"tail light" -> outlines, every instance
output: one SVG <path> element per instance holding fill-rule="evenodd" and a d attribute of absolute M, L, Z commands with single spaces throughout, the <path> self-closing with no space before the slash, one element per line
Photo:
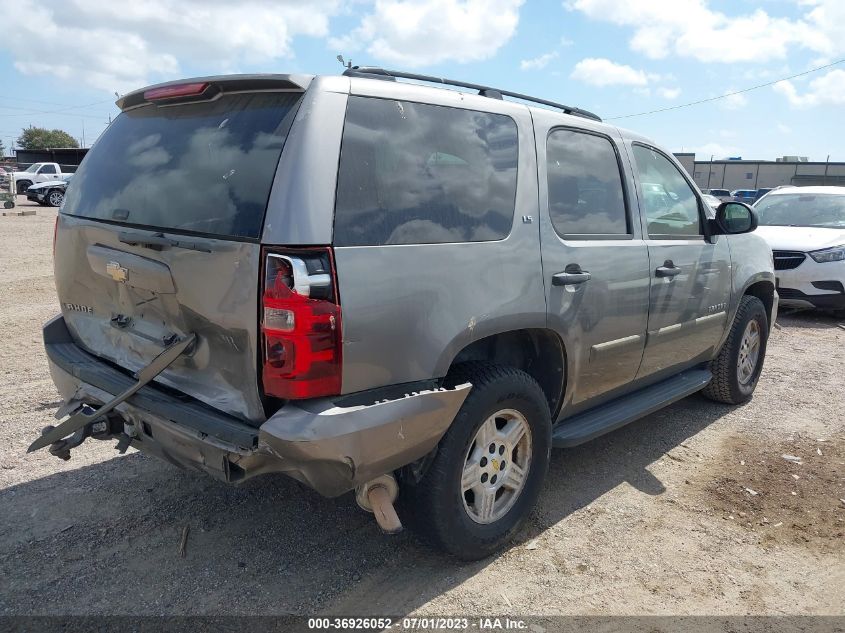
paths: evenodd
<path fill-rule="evenodd" d="M 194 83 L 177 84 L 155 88 L 148 90 L 143 93 L 144 99 L 151 101 L 177 98 L 181 97 L 201 95 L 209 86 L 208 82 L 192 82 Z"/>
<path fill-rule="evenodd" d="M 341 389 L 341 317 L 332 251 L 328 248 L 285 252 L 264 252 L 264 278 L 262 314 L 263 360 L 262 380 L 265 394 L 284 399 L 303 399 L 339 394 Z"/>

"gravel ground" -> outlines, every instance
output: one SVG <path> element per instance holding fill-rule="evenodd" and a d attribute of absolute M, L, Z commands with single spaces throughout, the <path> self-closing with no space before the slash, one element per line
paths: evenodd
<path fill-rule="evenodd" d="M 474 564 L 457 563 L 429 549 L 408 532 L 393 538 L 381 536 L 373 520 L 358 510 L 350 494 L 330 501 L 281 476 L 260 478 L 234 488 L 132 452 L 119 457 L 110 443 L 89 441 L 64 463 L 42 451 L 26 456 L 26 446 L 51 419 L 59 403 L 40 344 L 40 326 L 58 310 L 52 279 L 50 249 L 55 211 L 38 207 L 36 217 L 0 217 L 0 353 L 3 379 L 0 383 L 0 614 L 419 614 L 843 614 L 845 595 L 845 393 L 841 371 L 845 360 L 845 330 L 833 318 L 809 313 L 782 316 L 770 342 L 766 366 L 754 400 L 742 407 L 721 406 L 694 396 L 576 450 L 556 451 L 543 496 L 525 529 L 506 552 Z M 184 559 L 178 553 L 184 527 L 190 527 Z M 782 459 L 783 454 L 801 457 L 801 464 Z"/>

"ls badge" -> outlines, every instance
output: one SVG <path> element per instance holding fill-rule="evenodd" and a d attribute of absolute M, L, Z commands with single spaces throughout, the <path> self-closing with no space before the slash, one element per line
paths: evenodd
<path fill-rule="evenodd" d="M 106 266 L 106 272 L 115 282 L 125 283 L 127 280 L 128 272 L 126 268 L 121 266 L 119 262 L 115 261 L 109 261 Z"/>

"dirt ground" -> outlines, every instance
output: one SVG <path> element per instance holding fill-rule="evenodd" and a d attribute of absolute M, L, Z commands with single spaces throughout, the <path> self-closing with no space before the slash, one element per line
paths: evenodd
<path fill-rule="evenodd" d="M 540 504 L 510 549 L 485 561 L 464 565 L 433 551 L 408 532 L 393 538 L 381 536 L 372 518 L 358 510 L 351 495 L 328 501 L 283 476 L 260 478 L 235 488 L 132 452 L 119 457 L 108 442 L 88 442 L 64 463 L 42 451 L 27 456 L 26 447 L 51 418 L 60 401 L 48 374 L 40 340 L 41 324 L 58 311 L 52 279 L 51 244 L 55 211 L 38 207 L 36 216 L 0 219 L 0 615 L 25 614 L 451 614 L 843 614 L 845 595 L 845 330 L 831 317 L 809 313 L 782 316 L 772 336 L 765 370 L 753 401 L 742 407 L 721 406 L 695 396 L 580 448 L 556 452 Z M 189 526 L 185 558 L 178 553 L 184 527 Z"/>

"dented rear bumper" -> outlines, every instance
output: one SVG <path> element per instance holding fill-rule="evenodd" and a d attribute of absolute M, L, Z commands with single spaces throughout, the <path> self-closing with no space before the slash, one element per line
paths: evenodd
<path fill-rule="evenodd" d="M 451 423 L 472 387 L 468 383 L 452 389 L 429 389 L 367 404 L 344 406 L 326 398 L 287 404 L 257 428 L 197 401 L 149 384 L 115 408 L 132 437 L 131 446 L 182 467 L 203 471 L 221 480 L 236 483 L 262 473 L 282 472 L 306 484 L 325 496 L 337 496 L 384 473 L 389 473 L 424 456 L 434 448 Z M 66 403 L 73 401 L 99 406 L 124 390 L 134 379 L 110 364 L 86 352 L 73 341 L 61 315 L 44 325 L 44 340 L 52 377 Z"/>

